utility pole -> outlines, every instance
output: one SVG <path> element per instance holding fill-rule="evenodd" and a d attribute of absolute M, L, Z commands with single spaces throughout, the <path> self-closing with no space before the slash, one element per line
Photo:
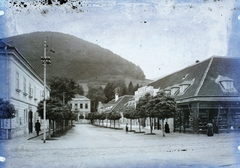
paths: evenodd
<path fill-rule="evenodd" d="M 51 62 L 50 57 L 47 57 L 46 54 L 46 38 L 44 41 L 44 56 L 42 57 L 41 58 L 42 63 L 44 67 L 44 109 L 43 116 L 44 120 L 43 118 L 44 122 L 44 131 L 43 135 L 44 133 L 43 139 L 43 143 L 45 143 L 46 139 L 46 66 L 47 64 L 51 64 Z"/>

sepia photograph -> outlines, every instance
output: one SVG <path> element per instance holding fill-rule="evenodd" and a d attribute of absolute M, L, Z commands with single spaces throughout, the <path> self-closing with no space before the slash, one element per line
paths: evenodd
<path fill-rule="evenodd" d="M 220 167 L 233 168 L 240 168 L 240 0 L 0 0 L 0 168 L 142 168 L 216 168 Z"/>

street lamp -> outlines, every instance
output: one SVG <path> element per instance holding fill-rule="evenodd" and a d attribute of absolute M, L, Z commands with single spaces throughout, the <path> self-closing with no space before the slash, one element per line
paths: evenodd
<path fill-rule="evenodd" d="M 46 139 L 46 129 L 45 131 L 46 127 L 46 66 L 47 64 L 51 64 L 51 61 L 49 56 L 46 56 L 46 40 L 44 40 L 44 56 L 42 57 L 41 58 L 42 63 L 44 67 L 44 110 L 43 114 L 44 122 L 44 134 L 43 143 L 45 143 Z"/>

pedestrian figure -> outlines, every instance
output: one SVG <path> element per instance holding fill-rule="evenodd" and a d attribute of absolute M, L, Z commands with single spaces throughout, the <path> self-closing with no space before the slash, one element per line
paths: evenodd
<path fill-rule="evenodd" d="M 208 122 L 207 126 L 206 124 L 207 130 L 207 135 L 209 136 L 213 136 L 213 124 L 210 122 Z"/>
<path fill-rule="evenodd" d="M 170 131 L 168 123 L 166 121 L 165 126 L 165 131 L 166 133 L 170 133 Z"/>
<path fill-rule="evenodd" d="M 128 122 L 126 125 L 126 135 L 128 132 Z"/>
<path fill-rule="evenodd" d="M 39 120 L 37 120 L 37 122 L 35 124 L 35 130 L 37 134 L 37 137 L 39 135 L 39 131 L 41 131 L 41 123 L 40 125 Z"/>

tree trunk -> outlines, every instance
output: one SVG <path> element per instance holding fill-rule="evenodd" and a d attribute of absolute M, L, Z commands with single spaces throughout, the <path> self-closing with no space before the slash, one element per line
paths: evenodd
<path fill-rule="evenodd" d="M 163 137 L 165 137 L 165 130 L 164 123 L 164 119 L 162 119 L 162 129 Z"/>
<path fill-rule="evenodd" d="M 50 139 L 51 135 L 51 120 L 49 118 L 49 127 L 48 136 Z"/>
<path fill-rule="evenodd" d="M 150 120 L 150 132 L 152 135 L 152 118 L 150 117 L 149 116 Z"/>
<path fill-rule="evenodd" d="M 140 118 L 138 118 L 139 126 L 139 132 L 141 132 L 141 127 Z"/>
<path fill-rule="evenodd" d="M 54 119 L 53 121 L 53 136 L 54 134 Z"/>
<path fill-rule="evenodd" d="M 130 131 L 132 131 L 132 119 L 130 119 Z"/>
<path fill-rule="evenodd" d="M 114 121 L 114 129 L 115 127 L 115 119 Z"/>

